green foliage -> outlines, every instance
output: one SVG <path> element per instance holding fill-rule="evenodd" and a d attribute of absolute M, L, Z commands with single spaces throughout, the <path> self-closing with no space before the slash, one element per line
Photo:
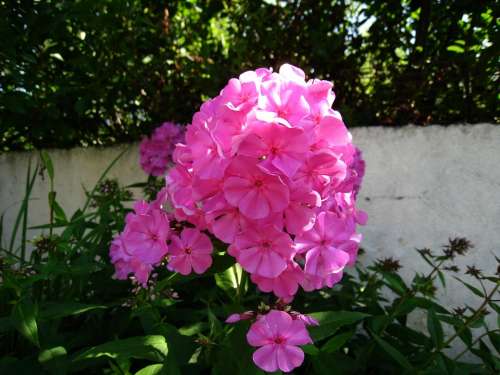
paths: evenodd
<path fill-rule="evenodd" d="M 225 325 L 224 321 L 230 313 L 252 310 L 267 311 L 275 299 L 257 291 L 231 257 L 222 254 L 222 244 L 215 242 L 216 251 L 212 268 L 203 275 L 180 276 L 161 268 L 144 289 L 127 281 L 112 280 L 113 270 L 107 255 L 112 236 L 121 230 L 132 193 L 103 175 L 88 195 L 89 203 L 73 214 L 55 215 L 53 221 L 40 227 L 51 232 L 33 241 L 34 248 L 28 259 L 20 257 L 21 248 L 11 251 L 0 243 L 0 373 L 59 374 L 137 374 L 141 375 L 180 374 L 263 374 L 252 362 L 253 348 L 246 343 L 250 321 Z M 430 268 L 416 274 L 411 282 L 406 282 L 397 274 L 401 266 L 395 259 L 382 259 L 367 267 L 360 264 L 335 287 L 316 293 L 299 293 L 293 303 L 293 309 L 308 314 L 319 321 L 320 326 L 308 328 L 315 343 L 303 347 L 306 357 L 304 364 L 293 374 L 483 374 L 498 373 L 500 360 L 500 326 L 490 327 L 484 321 L 488 312 L 499 315 L 498 294 L 500 283 L 499 275 L 485 275 L 473 266 L 467 266 L 466 276 L 458 277 L 454 258 L 465 255 L 471 245 L 466 239 L 451 239 L 439 255 L 427 249 L 417 250 Z M 435 297 L 438 285 L 444 287 L 448 272 L 452 272 L 478 300 L 477 307 L 466 306 L 452 310 L 439 304 Z M 415 313 L 427 317 L 427 330 L 419 331 L 410 322 Z M 152 179 L 145 183 L 131 185 L 150 192 L 159 185 Z M 460 340 L 466 349 L 452 355 L 446 349 Z M 465 353 L 477 358 L 474 364 L 462 362 Z M 49 155 L 42 155 L 42 163 L 48 166 Z"/>
<path fill-rule="evenodd" d="M 302 66 L 308 75 L 334 81 L 338 96 L 336 103 L 350 125 L 477 122 L 498 121 L 499 109 L 497 96 L 499 61 L 497 57 L 499 30 L 497 1 L 395 1 L 373 0 L 355 1 L 325 0 L 277 1 L 178 0 L 166 2 L 152 0 L 115 0 L 39 1 L 7 0 L 0 3 L 0 32 L 3 38 L 0 53 L 0 150 L 109 144 L 137 139 L 161 121 L 170 120 L 187 123 L 205 98 L 216 95 L 228 79 L 248 68 L 277 66 L 286 61 Z"/>

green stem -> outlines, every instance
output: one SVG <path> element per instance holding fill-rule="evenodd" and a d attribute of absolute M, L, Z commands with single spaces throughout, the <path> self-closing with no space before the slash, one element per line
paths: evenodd
<path fill-rule="evenodd" d="M 468 346 L 453 359 L 453 361 L 456 361 L 463 355 L 468 351 L 482 338 L 490 333 L 495 332 L 500 332 L 500 329 L 494 329 L 496 330 L 488 331 L 484 333 L 478 337 Z"/>
<path fill-rule="evenodd" d="M 387 321 L 382 327 L 378 334 L 381 335 L 392 321 L 395 317 L 397 313 L 400 306 L 410 298 L 414 296 L 416 293 L 416 291 L 412 289 L 407 292 L 407 293 L 403 295 L 399 301 L 394 307 L 391 312 L 388 316 L 389 319 Z M 440 268 L 442 264 L 443 264 L 445 260 L 441 260 L 437 265 L 435 265 L 431 271 L 425 278 L 426 281 L 429 281 Z"/>
<path fill-rule="evenodd" d="M 464 325 L 459 328 L 454 335 L 450 337 L 447 341 L 438 348 L 438 352 L 444 348 L 446 348 L 455 338 L 459 336 L 459 334 L 463 332 L 468 326 L 470 324 L 481 314 L 484 308 L 489 302 L 491 298 L 498 289 L 500 286 L 500 282 L 497 282 L 497 283 L 490 293 L 488 294 L 483 302 L 477 310 L 475 311 L 473 315 L 468 318 L 465 322 Z"/>
<path fill-rule="evenodd" d="M 487 295 L 482 303 L 469 318 L 467 318 L 463 325 L 458 329 L 456 331 L 454 335 L 449 338 L 435 350 L 431 352 L 428 361 L 427 359 L 427 364 L 431 364 L 435 357 L 435 356 L 441 352 L 441 350 L 449 346 L 472 322 L 477 319 L 477 318 L 482 312 L 485 306 L 490 302 L 491 298 L 500 286 L 500 282 L 497 282 L 495 286 L 488 295 Z"/>

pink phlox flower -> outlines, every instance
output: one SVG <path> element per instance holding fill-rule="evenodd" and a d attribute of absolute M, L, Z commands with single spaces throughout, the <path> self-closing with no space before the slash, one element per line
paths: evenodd
<path fill-rule="evenodd" d="M 253 323 L 247 335 L 247 340 L 250 345 L 258 348 L 253 355 L 253 362 L 260 368 L 268 372 L 273 372 L 279 370 L 289 372 L 301 365 L 304 359 L 304 352 L 297 346 L 313 343 L 307 331 L 304 323 L 300 320 L 295 320 L 287 313 L 283 311 L 272 310 Z"/>
<path fill-rule="evenodd" d="M 341 182 L 346 176 L 346 164 L 337 156 L 330 152 L 323 151 L 312 155 L 307 159 L 302 167 L 298 171 L 294 178 L 294 182 L 304 184 L 311 186 L 313 190 L 317 191 L 322 195 L 327 192 L 327 188 L 331 186 L 335 186 Z"/>
<path fill-rule="evenodd" d="M 193 190 L 193 178 L 188 169 L 180 165 L 177 165 L 170 170 L 166 178 L 166 182 L 170 200 L 174 208 L 182 210 L 187 215 L 193 214 L 196 208 L 192 194 Z"/>
<path fill-rule="evenodd" d="M 299 253 L 305 253 L 306 260 L 304 269 L 307 274 L 324 277 L 330 274 L 342 271 L 345 266 L 349 261 L 349 254 L 338 248 L 341 244 L 349 239 L 353 231 L 350 226 L 346 226 L 344 221 L 340 219 L 335 215 L 325 211 L 318 213 L 314 227 L 310 230 L 295 238 L 295 246 Z"/>
<path fill-rule="evenodd" d="M 261 124 L 255 125 L 252 133 L 247 136 L 239 145 L 238 150 L 238 154 L 255 158 L 260 161 L 260 165 L 265 167 L 272 166 L 290 178 L 294 176 L 297 170 L 302 164 L 308 149 L 308 139 L 303 130 L 299 128 L 288 128 L 278 124 Z"/>
<path fill-rule="evenodd" d="M 316 218 L 316 211 L 318 207 L 320 207 L 322 202 L 320 194 L 304 185 L 299 184 L 295 184 L 291 186 L 290 195 L 290 202 L 284 213 L 286 228 L 289 233 L 297 235 L 303 232 L 311 229 L 314 225 Z"/>
<path fill-rule="evenodd" d="M 172 159 L 176 165 L 180 165 L 187 168 L 191 168 L 193 163 L 193 159 L 192 155 L 191 150 L 186 144 L 182 143 L 177 143 L 175 148 L 172 154 Z"/>
<path fill-rule="evenodd" d="M 256 117 L 259 121 L 270 122 L 276 122 L 289 127 L 299 126 L 300 122 L 309 114 L 309 104 L 304 96 L 306 92 L 305 83 L 301 84 L 296 80 L 287 80 L 283 77 L 282 79 L 274 79 L 263 82 L 261 86 L 261 90 L 262 94 L 259 98 L 258 103 L 258 109 L 256 113 Z"/>
<path fill-rule="evenodd" d="M 336 284 L 341 281 L 344 272 L 340 271 L 339 272 L 330 274 L 322 277 L 322 276 L 315 275 L 304 273 L 304 277 L 301 283 L 303 290 L 307 292 L 311 292 L 315 290 L 319 290 L 325 287 L 332 288 Z"/>
<path fill-rule="evenodd" d="M 195 273 L 200 274 L 204 273 L 212 264 L 212 259 L 211 254 L 213 250 L 212 243 L 207 235 L 194 228 L 186 228 L 181 231 L 180 237 L 175 235 L 171 236 L 170 253 L 170 257 L 168 265 L 168 270 L 175 271 L 183 275 L 188 275 L 194 270 Z"/>
<path fill-rule="evenodd" d="M 125 242 L 128 253 L 139 259 L 144 263 L 153 264 L 160 262 L 168 251 L 167 242 L 169 234 L 169 222 L 166 214 L 158 210 L 153 210 L 147 214 L 138 214 L 133 216 L 127 223 L 122 236 L 123 241 Z"/>
<path fill-rule="evenodd" d="M 315 319 L 310 316 L 303 314 L 300 313 L 296 311 L 290 311 L 290 313 L 289 313 L 293 319 L 298 319 L 302 321 L 306 326 L 319 326 L 319 322 Z"/>
<path fill-rule="evenodd" d="M 237 235 L 234 243 L 236 249 L 237 260 L 246 271 L 261 276 L 269 278 L 275 278 L 287 268 L 288 261 L 292 259 L 295 253 L 292 241 L 289 235 L 271 226 L 265 227 L 250 227 Z"/>
<path fill-rule="evenodd" d="M 169 236 L 169 221 L 166 214 L 143 201 L 137 201 L 134 206 L 135 212 L 127 215 L 124 231 L 115 237 L 110 248 L 110 258 L 115 267 L 115 277 L 119 279 L 124 279 L 132 272 L 140 284 L 146 284 L 150 273 L 154 265 L 158 264 L 165 256 L 168 251 L 167 241 Z"/>
<path fill-rule="evenodd" d="M 248 225 L 248 219 L 240 213 L 239 209 L 226 203 L 226 205 L 222 208 L 211 212 L 208 216 L 211 230 L 217 238 L 226 243 L 232 243 L 235 239 L 237 234 Z"/>
<path fill-rule="evenodd" d="M 348 131 L 345 125 L 339 112 L 330 110 L 328 115 L 323 116 L 316 128 L 317 139 L 321 139 L 326 141 L 330 146 L 338 146 L 343 145 L 350 144 L 352 137 Z"/>
<path fill-rule="evenodd" d="M 222 100 L 227 103 L 229 108 L 236 111 L 247 111 L 256 104 L 258 97 L 259 80 L 255 72 L 248 72 L 241 74 L 239 79 L 232 78 L 221 92 Z"/>
<path fill-rule="evenodd" d="M 225 169 L 228 164 L 228 160 L 225 156 L 219 143 L 215 139 L 212 133 L 207 129 L 200 127 L 196 129 L 193 126 L 193 130 L 187 134 L 187 143 L 190 148 L 193 161 L 193 171 L 200 179 L 218 179 L 223 177 Z"/>
<path fill-rule="evenodd" d="M 150 203 L 149 206 L 153 209 L 165 211 L 167 208 L 169 203 L 168 200 L 168 189 L 164 186 L 156 195 L 155 200 Z"/>
<path fill-rule="evenodd" d="M 227 157 L 232 151 L 234 140 L 243 133 L 246 126 L 247 116 L 241 112 L 233 110 L 226 105 L 223 105 L 218 109 L 215 121 L 215 126 L 210 131 L 213 138 L 222 156 Z"/>
<path fill-rule="evenodd" d="M 366 164 L 363 158 L 362 153 L 360 149 L 356 147 L 355 149 L 356 151 L 351 165 L 350 166 L 354 179 L 354 185 L 353 189 L 355 198 L 360 189 L 364 175 L 365 175 Z"/>
<path fill-rule="evenodd" d="M 303 279 L 303 271 L 295 262 L 289 261 L 287 268 L 277 276 L 273 278 L 262 277 L 257 274 L 252 274 L 251 279 L 258 287 L 262 292 L 273 292 L 278 297 L 290 301 L 296 293 L 299 285 Z"/>
<path fill-rule="evenodd" d="M 226 323 L 230 323 L 230 324 L 238 322 L 242 320 L 247 320 L 252 319 L 256 317 L 256 313 L 253 311 L 247 311 L 243 313 L 235 313 L 230 315 L 225 321 Z"/>
<path fill-rule="evenodd" d="M 165 174 L 173 152 L 175 144 L 182 141 L 183 137 L 183 133 L 180 126 L 176 124 L 168 122 L 164 122 L 160 127 L 156 128 L 150 138 L 144 138 L 140 145 L 140 164 L 144 171 L 149 174 L 155 176 L 160 176 Z"/>
<path fill-rule="evenodd" d="M 279 212 L 289 205 L 289 191 L 287 186 L 278 175 L 272 174 L 267 172 L 256 165 L 256 160 L 247 157 L 237 156 L 233 161 L 228 169 L 227 177 L 224 182 L 223 188 L 225 197 L 230 204 L 239 208 L 242 214 L 252 219 L 260 219 L 265 218 L 274 212 Z"/>
<path fill-rule="evenodd" d="M 333 90 L 333 86 L 332 82 L 324 80 L 312 79 L 307 82 L 307 98 L 310 103 L 325 103 L 329 108 L 332 106 L 335 99 L 335 94 Z"/>

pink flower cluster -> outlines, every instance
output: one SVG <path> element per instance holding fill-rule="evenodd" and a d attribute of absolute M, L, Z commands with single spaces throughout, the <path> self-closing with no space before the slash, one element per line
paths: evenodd
<path fill-rule="evenodd" d="M 255 364 L 266 371 L 291 371 L 303 362 L 304 352 L 297 346 L 312 343 L 305 326 L 318 324 L 313 319 L 299 313 L 282 311 L 284 304 L 291 302 L 299 289 L 310 291 L 332 286 L 341 280 L 344 268 L 355 263 L 361 236 L 356 231 L 357 225 L 366 223 L 366 214 L 356 208 L 356 198 L 364 175 L 365 165 L 361 153 L 354 145 L 340 114 L 331 108 L 335 98 L 330 81 L 306 80 L 303 70 L 285 63 L 276 73 L 266 68 L 246 72 L 230 80 L 218 96 L 205 102 L 194 116 L 186 131 L 184 143 L 180 143 L 180 129 L 175 125 L 166 123 L 141 144 L 141 164 L 148 173 L 157 176 L 165 174 L 171 153 L 174 164 L 165 177 L 167 185 L 152 203 L 138 202 L 126 219 L 125 229 L 112 242 L 110 256 L 116 270 L 115 277 L 123 280 L 132 273 L 140 284 L 145 285 L 153 268 L 167 259 L 167 269 L 185 275 L 204 272 L 211 266 L 213 246 L 205 231 L 228 244 L 227 252 L 234 257 L 261 291 L 273 293 L 279 298 L 277 308 L 264 315 L 250 311 L 229 316 L 227 323 L 234 323 L 240 320 L 256 319 L 247 335 L 248 344 L 258 347 L 253 356 Z M 178 223 L 186 223 L 181 232 L 170 228 L 170 222 L 174 220 Z M 163 205 L 166 201 L 173 212 L 167 213 Z"/>
<path fill-rule="evenodd" d="M 204 103 L 187 128 L 185 144 L 177 144 L 173 157 L 175 165 L 167 174 L 167 188 L 176 219 L 180 221 L 186 220 L 200 229 L 206 229 L 231 246 L 227 250 L 250 275 L 252 280 L 263 292 L 270 292 L 287 301 L 292 300 L 300 286 L 307 291 L 334 286 L 341 278 L 344 267 L 354 264 L 361 236 L 356 231 L 356 225 L 366 220 L 365 214 L 356 209 L 356 197 L 364 172 L 364 165 L 359 150 L 355 147 L 339 113 L 331 108 L 335 97 L 330 82 L 318 80 L 306 81 L 304 71 L 285 63 L 277 73 L 264 68 L 246 72 L 230 80 L 219 96 Z"/>
<path fill-rule="evenodd" d="M 168 259 L 168 269 L 178 272 L 183 275 L 187 275 L 193 271 L 199 274 L 203 273 L 212 265 L 212 243 L 207 235 L 194 228 L 184 228 L 179 235 L 170 230 L 170 225 L 168 216 L 161 206 L 164 201 L 165 191 L 162 190 L 155 201 L 149 204 L 143 201 L 135 202 L 134 212 L 127 214 L 125 229 L 113 239 L 110 249 L 110 258 L 115 267 L 115 279 L 125 279 L 132 273 L 139 284 L 146 285 L 152 269 L 164 260 Z"/>
<path fill-rule="evenodd" d="M 145 172 L 153 176 L 162 176 L 166 173 L 168 165 L 171 160 L 172 153 L 176 143 L 182 142 L 184 137 L 182 128 L 180 125 L 169 122 L 165 122 L 160 127 L 156 128 L 150 138 L 144 138 L 140 145 L 140 165 Z"/>

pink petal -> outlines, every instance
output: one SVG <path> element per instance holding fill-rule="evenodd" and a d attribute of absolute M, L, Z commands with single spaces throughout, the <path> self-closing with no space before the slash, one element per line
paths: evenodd
<path fill-rule="evenodd" d="M 270 210 L 270 203 L 266 196 L 263 195 L 260 191 L 256 189 L 254 190 L 250 190 L 239 202 L 239 206 L 241 213 L 249 218 L 254 219 L 261 219 L 269 216 Z"/>
<path fill-rule="evenodd" d="M 225 323 L 235 323 L 241 320 L 240 315 L 241 314 L 234 313 L 236 314 L 231 314 L 225 321 Z"/>
<path fill-rule="evenodd" d="M 233 176 L 227 178 L 224 182 L 223 188 L 224 190 L 224 195 L 227 200 L 230 204 L 234 206 L 238 206 L 240 201 L 248 192 L 252 187 L 250 181 L 241 177 Z"/>
<path fill-rule="evenodd" d="M 221 240 L 227 243 L 232 243 L 240 229 L 239 222 L 234 215 L 229 214 L 225 214 L 215 220 L 212 224 L 212 230 L 215 235 Z"/>
<path fill-rule="evenodd" d="M 284 334 L 288 331 L 293 321 L 290 315 L 283 311 L 276 310 L 272 310 L 262 318 L 266 323 L 273 337 Z"/>
<path fill-rule="evenodd" d="M 288 345 L 304 345 L 312 343 L 311 338 L 305 326 L 305 323 L 301 320 L 298 319 L 293 321 L 286 335 L 287 336 L 286 343 Z"/>
<path fill-rule="evenodd" d="M 256 272 L 257 268 L 258 268 L 261 261 L 262 257 L 261 251 L 257 248 L 253 248 L 241 249 L 238 257 L 238 261 L 244 269 L 248 272 L 252 273 Z"/>
<path fill-rule="evenodd" d="M 272 164 L 286 175 L 287 177 L 292 178 L 296 173 L 299 168 L 302 164 L 302 161 L 297 159 L 293 157 L 293 154 L 289 153 L 283 153 L 278 155 L 272 160 Z"/>
<path fill-rule="evenodd" d="M 168 269 L 171 270 L 175 271 L 185 276 L 191 273 L 191 263 L 186 255 L 181 255 L 173 257 L 172 257 L 168 264 Z"/>
<path fill-rule="evenodd" d="M 261 319 L 252 324 L 247 334 L 247 340 L 250 345 L 255 347 L 260 346 L 266 345 L 272 342 L 272 335 L 267 326 Z"/>
<path fill-rule="evenodd" d="M 279 182 L 274 182 L 270 183 L 267 183 L 264 193 L 265 197 L 269 203 L 273 212 L 278 212 L 284 210 L 288 206 L 289 202 L 289 191 L 287 187 L 283 183 Z"/>
<path fill-rule="evenodd" d="M 212 264 L 212 258 L 210 255 L 197 253 L 193 252 L 191 255 L 191 260 L 192 266 L 195 272 L 195 273 L 200 274 L 204 273 Z"/>
<path fill-rule="evenodd" d="M 294 368 L 298 367 L 303 363 L 304 359 L 304 352 L 299 348 L 295 346 L 289 345 L 279 345 L 276 351 L 276 355 L 278 366 L 281 370 L 285 372 L 291 372 Z"/>
<path fill-rule="evenodd" d="M 261 250 L 261 257 L 260 262 L 258 268 L 254 272 L 261 276 L 271 278 L 277 277 L 278 275 L 286 269 L 287 264 L 285 259 L 275 252 L 266 250 Z"/>
<path fill-rule="evenodd" d="M 253 355 L 253 360 L 256 365 L 265 371 L 270 372 L 275 372 L 278 368 L 276 350 L 276 345 L 265 345 L 255 351 Z"/>

